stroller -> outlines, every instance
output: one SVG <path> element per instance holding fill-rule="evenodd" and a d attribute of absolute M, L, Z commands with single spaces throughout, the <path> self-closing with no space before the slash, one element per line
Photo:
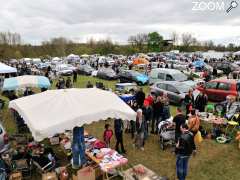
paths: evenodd
<path fill-rule="evenodd" d="M 166 150 L 165 149 L 167 145 L 174 146 L 175 146 L 175 130 L 172 126 L 171 128 L 172 123 L 166 120 L 167 121 L 164 121 L 160 122 L 158 126 L 159 130 L 159 135 L 160 147 L 162 150 Z"/>

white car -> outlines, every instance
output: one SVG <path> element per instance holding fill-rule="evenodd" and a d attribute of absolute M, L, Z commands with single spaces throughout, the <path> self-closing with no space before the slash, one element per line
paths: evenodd
<path fill-rule="evenodd" d="M 77 68 L 69 64 L 59 64 L 61 65 L 57 65 L 55 71 L 56 69 L 56 72 L 58 76 L 61 75 L 66 76 L 70 76 L 74 73 L 72 72 L 78 69 Z"/>

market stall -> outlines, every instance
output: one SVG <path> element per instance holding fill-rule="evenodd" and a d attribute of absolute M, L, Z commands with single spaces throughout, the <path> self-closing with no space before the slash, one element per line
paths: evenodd
<path fill-rule="evenodd" d="M 19 76 L 5 79 L 4 81 L 2 90 L 5 91 L 18 90 L 16 89 L 25 88 L 33 87 L 40 88 L 44 88 L 46 89 L 50 87 L 51 86 L 50 82 L 48 78 L 43 76 L 25 75 L 23 76 Z"/>
<path fill-rule="evenodd" d="M 85 124 L 90 124 L 95 121 L 104 120 L 108 118 L 119 118 L 125 120 L 135 120 L 136 113 L 115 94 L 111 92 L 93 88 L 88 89 L 73 89 L 51 90 L 38 94 L 31 96 L 20 98 L 9 103 L 9 108 L 14 110 L 18 112 L 28 126 L 33 136 L 36 141 L 40 141 L 46 138 L 51 137 L 59 133 L 65 132 L 65 130 L 72 130 L 76 126 L 82 127 Z"/>
<path fill-rule="evenodd" d="M 0 62 L 0 74 L 1 74 L 16 73 L 17 71 L 17 69 L 13 67 L 12 67 Z"/>
<path fill-rule="evenodd" d="M 107 148 L 103 142 L 94 137 L 85 134 L 82 126 L 85 124 L 89 124 L 93 122 L 110 118 L 118 118 L 124 120 L 135 120 L 136 116 L 136 113 L 114 93 L 94 88 L 87 89 L 73 89 L 53 90 L 49 90 L 42 93 L 18 99 L 10 102 L 9 104 L 9 108 L 17 111 L 29 128 L 35 141 L 41 141 L 46 138 L 50 138 L 57 134 L 62 134 L 60 138 L 60 147 L 67 153 L 71 154 L 73 166 L 75 161 L 81 161 L 80 165 L 84 162 L 88 162 L 85 158 L 96 163 L 101 170 L 106 178 L 109 179 L 108 174 L 128 163 L 128 160 L 114 150 Z M 81 152 L 85 153 L 87 157 L 83 157 Z"/>

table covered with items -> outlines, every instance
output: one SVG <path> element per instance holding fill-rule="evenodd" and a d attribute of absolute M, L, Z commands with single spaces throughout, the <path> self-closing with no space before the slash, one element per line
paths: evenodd
<path fill-rule="evenodd" d="M 89 133 L 85 132 L 84 133 L 85 154 L 86 156 L 87 165 L 91 165 L 95 164 L 94 167 L 98 167 L 101 171 L 104 178 L 106 179 L 110 179 L 110 178 L 120 174 L 123 170 L 123 167 L 128 164 L 128 159 L 123 156 L 116 151 L 110 148 L 107 148 L 105 143 L 98 139 L 93 136 L 87 134 Z M 72 154 L 71 150 L 72 144 L 72 134 L 68 132 L 64 135 L 60 135 L 64 138 L 60 141 L 60 145 L 64 151 L 67 155 Z"/>
<path fill-rule="evenodd" d="M 139 164 L 123 172 L 123 179 L 126 180 L 137 180 L 135 179 L 140 180 L 165 180 L 168 178 L 162 177 L 161 177 L 151 170 L 147 168 L 141 164 Z"/>

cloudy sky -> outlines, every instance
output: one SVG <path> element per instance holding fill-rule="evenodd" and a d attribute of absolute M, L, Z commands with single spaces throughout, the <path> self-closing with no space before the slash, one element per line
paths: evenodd
<path fill-rule="evenodd" d="M 240 44 L 240 4 L 240 0 L 236 0 L 239 4 L 239 6 L 231 10 L 230 13 L 226 13 L 226 9 L 229 7 L 232 0 L 6 0 L 0 0 L 1 5 L 0 10 L 0 31 L 8 31 L 20 33 L 25 43 L 40 44 L 43 40 L 48 40 L 52 37 L 63 36 L 79 42 L 83 42 L 92 37 L 99 39 L 110 37 L 111 39 L 120 43 L 127 43 L 128 36 L 140 33 L 147 33 L 153 31 L 157 31 L 167 39 L 174 30 L 178 33 L 190 32 L 200 40 L 213 40 L 218 43 L 227 43 L 232 42 Z M 219 9 L 217 4 L 221 5 L 221 2 L 225 4 L 224 9 Z M 209 7 L 205 7 L 208 3 Z"/>

